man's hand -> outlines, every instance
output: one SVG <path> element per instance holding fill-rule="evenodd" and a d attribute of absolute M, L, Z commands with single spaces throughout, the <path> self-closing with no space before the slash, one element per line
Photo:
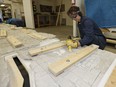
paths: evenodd
<path fill-rule="evenodd" d="M 75 41 L 75 40 L 68 39 L 66 42 L 66 45 L 69 46 L 74 47 L 72 48 L 77 48 L 79 45 L 80 47 L 80 45 L 79 41 Z"/>

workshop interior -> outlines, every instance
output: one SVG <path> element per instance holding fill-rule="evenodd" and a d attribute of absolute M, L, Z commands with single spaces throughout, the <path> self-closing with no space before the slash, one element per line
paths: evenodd
<path fill-rule="evenodd" d="M 0 87 L 116 87 L 116 0 L 57 0 L 0 0 Z"/>

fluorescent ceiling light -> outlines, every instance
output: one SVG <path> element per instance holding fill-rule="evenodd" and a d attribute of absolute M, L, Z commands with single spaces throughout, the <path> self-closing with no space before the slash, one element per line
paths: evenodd
<path fill-rule="evenodd" d="M 4 7 L 6 5 L 2 4 L 0 6 Z"/>

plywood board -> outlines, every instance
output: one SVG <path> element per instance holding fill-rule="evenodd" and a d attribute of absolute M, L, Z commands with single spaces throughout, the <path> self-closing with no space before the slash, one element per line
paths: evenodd
<path fill-rule="evenodd" d="M 66 45 L 65 41 L 59 41 L 61 42 L 56 42 L 52 44 L 46 45 L 48 46 L 43 46 L 39 48 L 34 48 L 36 49 L 29 50 L 29 54 L 32 56 L 38 55 L 39 53 L 43 52 L 57 48 L 61 47 Z"/>
<path fill-rule="evenodd" d="M 107 38 L 116 39 L 116 33 L 106 32 L 105 31 L 104 36 Z"/>
<path fill-rule="evenodd" d="M 32 37 L 32 38 L 39 39 L 46 39 L 47 37 L 40 35 L 37 33 L 29 33 L 28 35 Z"/>
<path fill-rule="evenodd" d="M 2 29 L 1 31 L 0 29 L 0 37 L 6 37 L 7 35 L 7 31 Z"/>
<path fill-rule="evenodd" d="M 16 38 L 13 36 L 8 36 L 7 39 L 13 47 L 19 47 L 23 45 L 21 41 L 20 41 Z"/>
<path fill-rule="evenodd" d="M 62 73 L 65 69 L 69 67 L 78 61 L 91 53 L 99 47 L 96 45 L 91 45 L 89 46 L 88 46 L 84 48 L 83 48 L 80 50 L 79 50 L 75 53 L 69 56 L 54 63 L 53 63 L 48 66 L 49 70 L 56 76 Z"/>
<path fill-rule="evenodd" d="M 116 40 L 108 39 L 105 40 L 109 43 L 116 44 Z"/>
<path fill-rule="evenodd" d="M 20 28 L 21 32 L 28 34 L 34 32 L 34 30 L 26 29 L 21 29 Z"/>
<path fill-rule="evenodd" d="M 18 68 L 13 59 L 14 58 L 9 58 L 8 57 L 7 62 L 9 69 L 10 85 L 10 87 L 23 87 L 24 80 L 19 70 L 18 69 Z"/>
<path fill-rule="evenodd" d="M 116 87 L 116 66 L 109 78 L 105 86 L 106 87 Z"/>

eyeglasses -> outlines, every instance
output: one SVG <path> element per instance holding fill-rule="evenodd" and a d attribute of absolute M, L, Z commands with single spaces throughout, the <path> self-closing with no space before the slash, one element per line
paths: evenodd
<path fill-rule="evenodd" d="M 73 13 L 69 15 L 71 17 L 69 18 L 73 18 L 72 19 L 77 17 L 77 13 Z"/>

